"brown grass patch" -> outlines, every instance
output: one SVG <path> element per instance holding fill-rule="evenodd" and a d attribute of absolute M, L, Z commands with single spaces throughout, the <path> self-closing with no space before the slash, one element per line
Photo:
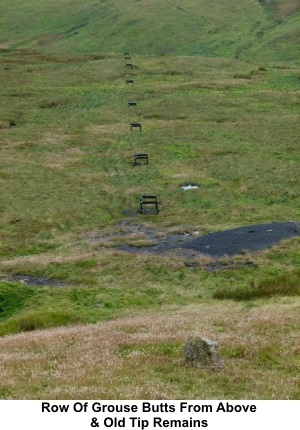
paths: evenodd
<path fill-rule="evenodd" d="M 120 135 L 125 133 L 129 131 L 130 130 L 129 123 L 127 127 L 123 122 L 121 123 L 117 123 L 101 125 L 94 125 L 90 127 L 89 127 L 88 131 L 97 134 L 109 134 Z"/>
<path fill-rule="evenodd" d="M 41 267 L 45 267 L 51 264 L 56 264 L 54 263 L 63 264 L 74 263 L 86 259 L 91 258 L 97 256 L 95 251 L 86 252 L 79 249 L 73 249 L 73 254 L 65 256 L 63 255 L 58 256 L 42 254 L 40 255 L 34 255 L 19 257 L 1 261 L 1 267 L 4 269 L 12 269 L 16 267 L 19 273 L 23 268 L 25 269 L 30 267 L 34 268 L 37 266 Z"/>
<path fill-rule="evenodd" d="M 10 122 L 8 121 L 2 121 L 4 120 L 0 121 L 0 129 L 9 129 L 10 127 Z"/>
<path fill-rule="evenodd" d="M 45 155 L 44 154 L 43 160 L 46 166 L 51 168 L 54 169 L 63 169 L 67 166 L 81 161 L 84 153 L 85 152 L 78 148 L 70 148 L 65 151 L 63 155 L 60 153 L 49 153 Z"/>
<path fill-rule="evenodd" d="M 296 365 L 299 348 L 297 328 L 300 322 L 299 299 L 289 301 L 284 300 L 249 308 L 229 302 L 225 314 L 223 305 L 206 303 L 180 309 L 166 309 L 164 313 L 124 318 L 120 320 L 91 326 L 81 326 L 41 331 L 2 338 L 0 344 L 1 387 L 10 398 L 29 398 L 68 399 L 83 398 L 121 399 L 224 398 L 283 399 L 294 398 L 299 391 L 299 361 Z M 197 370 L 186 366 L 183 359 L 184 344 L 191 334 L 196 334 L 219 341 L 226 365 L 224 371 L 217 374 Z"/>
<path fill-rule="evenodd" d="M 50 133 L 45 134 L 41 140 L 40 142 L 41 144 L 50 145 L 57 144 L 65 142 L 68 138 L 69 137 L 62 132 L 60 134 Z"/>
<path fill-rule="evenodd" d="M 284 19 L 291 15 L 300 10 L 300 0 L 291 0 L 287 1 L 282 1 L 277 3 L 276 6 L 276 15 L 277 19 Z"/>

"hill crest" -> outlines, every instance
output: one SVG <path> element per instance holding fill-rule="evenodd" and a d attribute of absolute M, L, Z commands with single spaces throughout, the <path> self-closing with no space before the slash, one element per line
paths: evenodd
<path fill-rule="evenodd" d="M 138 54 L 187 55 L 240 58 L 248 60 L 279 61 L 297 61 L 299 57 L 299 34 L 300 0 L 242 0 L 233 6 L 231 0 L 216 0 L 213 4 L 208 0 L 204 0 L 200 3 L 194 0 L 169 1 L 153 0 L 86 0 L 84 4 L 77 0 L 42 0 L 37 3 L 33 0 L 24 2 L 3 0 L 0 22 L 1 34 L 0 47 L 35 49 L 45 52 L 79 53 L 88 52 L 119 52 L 127 49 Z"/>

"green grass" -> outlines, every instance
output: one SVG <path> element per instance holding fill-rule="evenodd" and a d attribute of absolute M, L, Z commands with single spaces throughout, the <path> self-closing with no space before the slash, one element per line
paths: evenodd
<path fill-rule="evenodd" d="M 0 321 L 0 336 L 11 333 L 26 332 L 51 327 L 82 323 L 93 323 L 115 318 L 126 309 L 135 310 L 153 308 L 157 308 L 164 304 L 182 305 L 188 301 L 184 295 L 166 288 L 163 292 L 160 288 L 150 286 L 142 288 L 137 291 L 132 287 L 119 288 L 111 283 L 111 287 L 69 288 L 57 288 L 43 287 L 37 288 L 21 286 L 15 283 L 1 283 L 0 288 L 0 300 L 1 306 Z"/>
<path fill-rule="evenodd" d="M 9 283 L 1 283 L 0 298 L 0 320 L 2 321 L 8 318 L 23 308 L 26 302 L 31 296 L 35 294 L 34 288 L 24 288 L 24 286 L 16 285 Z"/>
<path fill-rule="evenodd" d="M 299 238 L 281 242 L 271 249 L 219 259 L 219 270 L 212 271 L 212 259 L 200 255 L 194 260 L 173 255 L 127 254 L 116 249 L 118 245 L 149 246 L 154 242 L 143 233 L 143 228 L 154 229 L 162 236 L 183 233 L 198 235 L 253 224 L 292 220 L 299 221 L 299 38 L 299 2 L 295 0 L 271 0 L 263 5 L 256 1 L 243 0 L 233 7 L 229 0 L 216 2 L 168 1 L 101 0 L 98 4 L 75 0 L 10 2 L 2 0 L 0 59 L 0 343 L 6 353 L 0 388 L 0 398 L 299 398 L 296 332 L 299 327 Z M 183 326 L 185 335 L 197 331 L 221 340 L 226 366 L 224 373 L 198 375 L 199 384 L 195 384 L 195 370 L 182 364 Z M 140 216 L 138 195 L 147 193 L 158 195 L 160 211 L 158 216 Z M 49 286 L 30 286 L 11 280 L 26 276 L 49 278 Z M 148 152 L 149 166 L 132 167 L 134 152 Z M 131 51 L 134 67 L 132 71 L 125 68 L 123 54 L 125 50 Z M 129 132 L 130 121 L 142 122 L 143 132 Z M 179 186 L 191 183 L 199 184 L 199 189 L 183 192 Z M 130 76 L 135 80 L 135 86 L 125 86 L 125 79 Z M 22 332 L 35 332 L 15 338 L 6 335 Z M 137 100 L 137 108 L 126 107 L 129 100 Z M 80 328 L 57 328 L 81 324 Z M 54 332 L 37 330 L 56 327 Z M 97 352 L 89 348 L 98 342 Z M 98 334 L 91 340 L 90 331 Z"/>
<path fill-rule="evenodd" d="M 123 231 L 121 220 L 129 225 L 141 224 L 166 233 L 198 231 L 202 234 L 251 224 L 299 219 L 299 153 L 297 149 L 299 130 L 299 68 L 264 67 L 239 60 L 183 57 L 135 56 L 137 66 L 131 73 L 137 83 L 133 88 L 125 85 L 126 72 L 122 55 L 49 56 L 11 52 L 0 57 L 1 94 L 3 102 L 0 107 L 1 143 L 0 249 L 2 274 L 42 276 L 66 282 L 71 288 L 22 287 L 25 295 L 21 301 L 10 296 L 9 289 L 5 283 L 5 299 L 17 305 L 2 315 L 1 334 L 62 324 L 85 323 L 114 318 L 131 309 L 159 308 L 165 304 L 172 305 L 199 303 L 202 297 L 209 298 L 222 286 L 225 296 L 233 291 L 248 291 L 247 285 L 260 285 L 263 279 L 280 279 L 281 273 L 289 274 L 299 267 L 298 239 L 281 244 L 270 251 L 235 257 L 232 269 L 210 274 L 205 269 L 205 261 L 197 268 L 185 267 L 184 260 L 172 257 L 124 255 L 113 250 L 112 246 L 130 243 L 139 246 L 150 243 L 142 236 L 109 236 Z M 161 205 L 158 217 L 138 216 L 138 194 L 155 192 Z M 132 167 L 134 151 L 149 152 L 150 166 Z M 144 128 L 142 132 L 129 132 L 129 122 L 138 119 Z M 184 193 L 179 187 L 186 183 L 197 183 L 201 188 Z M 137 99 L 137 108 L 127 108 L 127 101 Z M 13 120 L 16 127 L 9 128 L 4 125 Z M 287 289 L 287 294 L 298 294 L 296 289 Z M 249 259 L 255 263 L 252 268 L 245 265 Z M 74 287 L 80 300 L 74 300 Z M 257 296 L 258 287 L 250 293 Z M 91 240 L 101 235 L 103 240 Z M 34 292 L 28 298 L 26 291 Z"/>
<path fill-rule="evenodd" d="M 32 0 L 24 2 L 11 2 L 3 0 L 0 20 L 2 48 L 26 48 L 55 53 L 120 52 L 127 50 L 136 54 L 218 56 L 233 57 L 263 61 L 299 61 L 299 14 L 300 6 L 298 0 L 273 0 L 262 4 L 258 1 L 241 0 L 233 5 L 230 0 L 219 0 L 212 3 L 208 0 L 201 1 L 189 0 L 174 1 L 144 0 L 142 4 L 134 0 L 104 0 L 97 3 L 88 0 L 83 3 L 77 0 L 56 0 L 36 2 Z"/>
<path fill-rule="evenodd" d="M 230 289 L 226 288 L 217 290 L 214 294 L 214 298 L 219 299 L 228 299 L 240 301 L 257 299 L 258 298 L 280 296 L 295 296 L 300 294 L 300 274 L 298 269 L 293 273 L 282 273 L 276 276 L 266 278 L 259 281 L 257 285 L 253 282 L 245 286 L 245 285 L 240 288 L 234 287 L 236 288 Z"/>

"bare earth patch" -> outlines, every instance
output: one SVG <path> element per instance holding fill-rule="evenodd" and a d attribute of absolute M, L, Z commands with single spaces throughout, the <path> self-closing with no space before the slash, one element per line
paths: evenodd
<path fill-rule="evenodd" d="M 6 281 L 17 282 L 21 283 L 25 285 L 34 286 L 45 286 L 58 287 L 67 286 L 68 284 L 66 283 L 42 277 L 38 277 L 25 275 L 13 275 L 9 276 L 0 276 L 0 281 Z"/>
<path fill-rule="evenodd" d="M 115 235 L 90 237 L 89 240 L 95 242 L 103 240 L 114 239 L 122 237 L 124 244 L 118 247 L 119 250 L 131 253 L 136 253 L 145 252 L 157 254 L 166 253 L 186 257 L 198 257 L 203 254 L 213 258 L 225 256 L 232 256 L 238 254 L 242 254 L 248 251 L 252 252 L 261 250 L 272 246 L 283 240 L 291 239 L 300 235 L 300 227 L 299 223 L 293 222 L 277 223 L 254 225 L 237 228 L 209 234 L 204 236 L 195 237 L 191 234 L 187 233 L 179 234 L 170 234 L 156 231 L 145 227 L 141 225 L 129 226 L 124 225 L 124 231 Z M 132 233 L 136 233 L 143 234 L 143 239 L 150 242 L 144 247 L 140 244 L 136 246 L 128 241 Z"/>

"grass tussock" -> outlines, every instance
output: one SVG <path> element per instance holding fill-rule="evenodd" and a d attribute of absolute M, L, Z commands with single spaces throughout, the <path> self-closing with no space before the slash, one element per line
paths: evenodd
<path fill-rule="evenodd" d="M 267 298 L 277 296 L 300 296 L 300 270 L 296 270 L 291 273 L 283 273 L 276 276 L 265 278 L 257 282 L 257 284 L 254 282 L 249 283 L 246 287 L 223 288 L 217 289 L 212 296 L 217 299 L 227 299 L 239 301 L 246 300 L 251 300 L 259 298 Z"/>

